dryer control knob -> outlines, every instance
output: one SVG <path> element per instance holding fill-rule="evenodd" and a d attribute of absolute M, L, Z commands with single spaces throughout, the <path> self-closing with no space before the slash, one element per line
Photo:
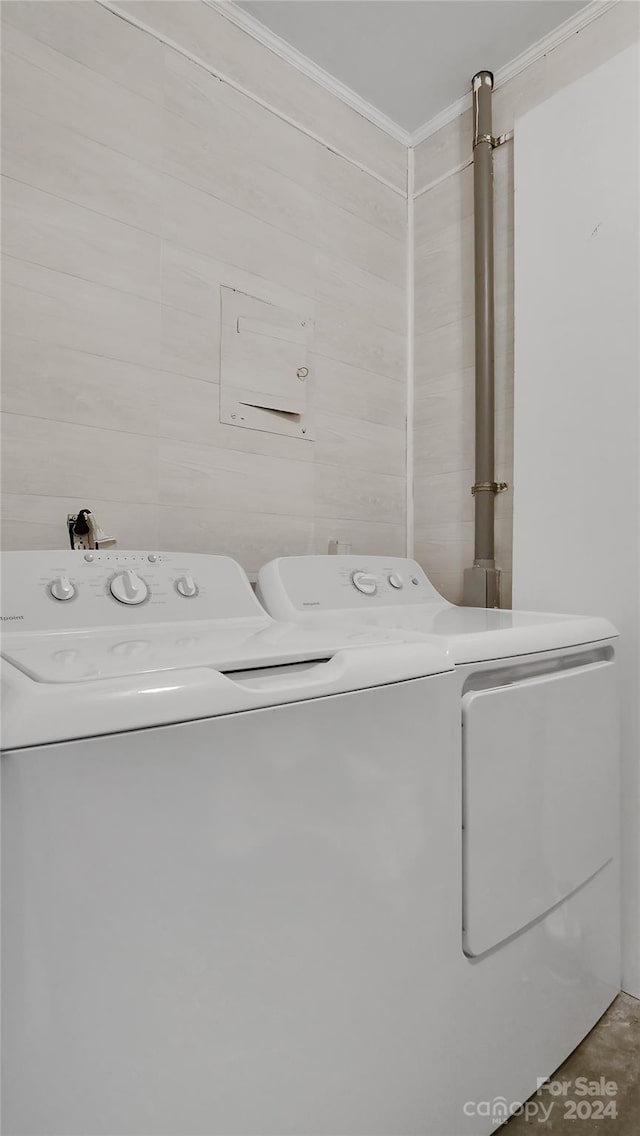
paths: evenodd
<path fill-rule="evenodd" d="M 63 575 L 52 581 L 49 587 L 49 591 L 53 598 L 59 601 L 67 601 L 73 598 L 76 593 L 76 589 L 67 576 Z"/>
<path fill-rule="evenodd" d="M 395 589 L 399 590 L 403 588 L 404 584 L 402 577 L 397 573 L 391 573 L 388 577 L 388 581 L 391 586 Z"/>
<path fill-rule="evenodd" d="M 111 582 L 110 589 L 113 596 L 118 602 L 130 605 L 140 604 L 148 597 L 149 590 L 145 582 L 133 570 L 127 570 L 116 575 Z"/>
<path fill-rule="evenodd" d="M 176 580 L 176 589 L 178 593 L 184 597 L 191 597 L 197 594 L 197 587 L 191 575 L 185 575 Z"/>
<path fill-rule="evenodd" d="M 355 588 L 364 594 L 369 595 L 375 594 L 377 590 L 377 583 L 375 577 L 368 573 L 361 571 L 357 571 L 352 574 L 352 581 Z"/>

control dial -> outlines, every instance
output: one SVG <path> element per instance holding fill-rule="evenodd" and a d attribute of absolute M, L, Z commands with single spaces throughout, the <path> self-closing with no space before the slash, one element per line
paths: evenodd
<path fill-rule="evenodd" d="M 197 587 L 191 575 L 186 574 L 180 577 L 176 582 L 176 589 L 179 594 L 185 597 L 191 597 L 197 595 Z"/>
<path fill-rule="evenodd" d="M 403 588 L 404 584 L 402 577 L 397 573 L 391 573 L 388 577 L 388 581 L 391 586 L 395 589 L 399 590 Z"/>
<path fill-rule="evenodd" d="M 113 596 L 118 602 L 130 605 L 140 604 L 147 598 L 149 591 L 146 583 L 132 570 L 127 570 L 116 575 L 111 582 L 110 589 Z"/>
<path fill-rule="evenodd" d="M 73 598 L 76 593 L 76 589 L 67 576 L 63 575 L 52 581 L 49 587 L 49 591 L 53 598 L 59 601 L 67 601 Z"/>
<path fill-rule="evenodd" d="M 369 595 L 375 594 L 377 590 L 377 583 L 375 577 L 367 572 L 359 571 L 355 571 L 352 575 L 352 581 L 355 588 L 364 594 Z"/>

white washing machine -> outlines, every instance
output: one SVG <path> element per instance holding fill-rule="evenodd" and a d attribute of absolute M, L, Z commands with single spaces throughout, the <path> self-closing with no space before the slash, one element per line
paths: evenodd
<path fill-rule="evenodd" d="M 457 1076 L 438 1049 L 449 1028 L 450 934 L 442 919 L 454 893 L 453 865 L 443 865 L 442 852 L 456 836 L 458 801 L 449 755 L 455 742 L 456 674 L 440 648 L 389 629 L 283 627 L 263 613 L 240 566 L 224 557 L 118 551 L 5 553 L 2 560 L 2 993 L 3 1131 L 22 1136 L 224 1136 L 422 1134 L 427 1113 L 442 1132 L 457 1111 Z"/>
<path fill-rule="evenodd" d="M 431 1115 L 424 1130 L 430 1136 L 453 1132 L 489 1133 L 555 1070 L 597 1021 L 619 991 L 619 719 L 615 656 L 616 629 L 604 619 L 455 607 L 443 599 L 415 561 L 390 557 L 319 556 L 277 559 L 261 569 L 257 593 L 274 618 L 308 626 L 412 630 L 442 647 L 457 670 L 455 769 L 459 824 L 455 840 L 441 851 L 441 869 L 449 878 L 453 862 L 455 885 L 441 914 L 450 930 L 456 989 L 449 1003 L 460 1029 L 448 1056 L 465 1088 L 465 1104 L 457 1126 L 442 1130 Z M 404 731 L 403 743 L 429 730 L 429 708 L 424 706 Z"/>

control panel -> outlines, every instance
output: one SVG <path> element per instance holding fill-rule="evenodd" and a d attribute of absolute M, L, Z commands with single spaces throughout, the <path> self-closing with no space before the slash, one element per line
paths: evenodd
<path fill-rule="evenodd" d="M 400 608 L 426 604 L 448 606 L 446 601 L 435 589 L 417 562 L 406 558 L 373 556 L 360 557 L 350 556 L 311 556 L 280 558 L 264 566 L 259 573 L 257 593 L 271 615 L 279 619 L 298 618 L 301 613 L 307 614 L 371 610 L 384 607 Z"/>
<path fill-rule="evenodd" d="M 200 554 L 124 551 L 110 549 L 91 551 L 6 552 L 2 554 L 2 628 L 5 633 L 13 631 L 54 631 L 206 619 L 237 619 L 265 617 L 242 568 L 229 557 Z"/>

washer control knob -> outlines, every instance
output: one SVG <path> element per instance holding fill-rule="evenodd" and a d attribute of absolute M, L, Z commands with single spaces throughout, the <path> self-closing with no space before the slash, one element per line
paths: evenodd
<path fill-rule="evenodd" d="M 176 589 L 178 593 L 184 597 L 191 597 L 197 594 L 197 587 L 192 576 L 187 574 L 180 577 L 176 582 Z"/>
<path fill-rule="evenodd" d="M 73 598 L 76 593 L 76 589 L 67 576 L 62 575 L 51 582 L 49 590 L 53 598 L 59 601 L 67 601 Z"/>
<path fill-rule="evenodd" d="M 388 577 L 388 581 L 390 585 L 394 588 L 399 590 L 403 588 L 404 584 L 402 577 L 397 573 L 391 573 Z"/>
<path fill-rule="evenodd" d="M 355 571 L 352 575 L 352 581 L 355 588 L 364 594 L 369 595 L 375 594 L 377 590 L 377 583 L 375 577 L 367 572 L 359 571 Z"/>
<path fill-rule="evenodd" d="M 140 604 L 148 597 L 149 590 L 145 582 L 132 570 L 127 570 L 116 575 L 111 582 L 110 589 L 113 596 L 118 602 L 130 605 Z"/>

